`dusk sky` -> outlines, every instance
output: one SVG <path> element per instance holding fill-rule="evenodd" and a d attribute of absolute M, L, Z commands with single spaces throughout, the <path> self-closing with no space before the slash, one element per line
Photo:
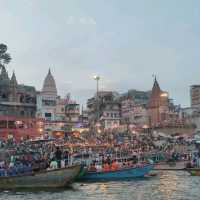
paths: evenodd
<path fill-rule="evenodd" d="M 4 43 L 8 46 L 8 50 L 12 57 L 12 61 L 7 68 L 10 74 L 15 70 L 18 82 L 35 86 L 38 91 L 42 88 L 43 81 L 50 67 L 55 78 L 60 96 L 64 96 L 68 91 L 79 103 L 85 103 L 87 98 L 91 96 L 95 91 L 96 86 L 95 82 L 91 77 L 96 74 L 101 75 L 100 89 L 113 90 L 121 92 L 125 92 L 129 89 L 148 90 L 152 88 L 153 81 L 152 74 L 156 74 L 159 82 L 162 89 L 170 93 L 170 97 L 174 99 L 176 103 L 185 106 L 190 106 L 189 86 L 193 84 L 200 84 L 200 0 L 186 0 L 107 0 L 0 0 L 0 43 Z"/>

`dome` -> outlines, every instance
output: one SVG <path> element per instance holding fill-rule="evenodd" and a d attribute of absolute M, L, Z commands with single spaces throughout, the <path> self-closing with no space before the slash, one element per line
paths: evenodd
<path fill-rule="evenodd" d="M 57 91 L 56 84 L 54 78 L 51 73 L 50 68 L 49 71 L 44 81 L 43 86 L 42 93 L 46 95 L 48 95 L 57 96 Z"/>

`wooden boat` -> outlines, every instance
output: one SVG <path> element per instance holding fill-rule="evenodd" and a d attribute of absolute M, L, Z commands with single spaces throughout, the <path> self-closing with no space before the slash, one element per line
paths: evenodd
<path fill-rule="evenodd" d="M 80 180 L 95 181 L 99 181 L 104 180 L 102 181 L 117 180 L 128 179 L 139 178 L 143 177 L 146 175 L 153 169 L 154 165 L 152 164 L 149 164 L 141 166 L 126 168 L 114 171 L 104 172 L 92 172 L 86 171 L 85 176 L 84 174 L 81 178 L 80 176 Z"/>
<path fill-rule="evenodd" d="M 81 165 L 75 165 L 66 168 L 56 169 L 55 170 L 43 171 L 35 173 L 30 173 L 26 175 L 15 176 L 5 177 L 0 177 L 0 189 L 12 189 L 25 188 L 29 189 L 38 188 L 57 188 L 64 187 L 71 183 L 78 175 L 81 169 Z"/>
<path fill-rule="evenodd" d="M 193 176 L 200 176 L 200 168 L 186 168 L 187 173 L 188 172 Z"/>
<path fill-rule="evenodd" d="M 162 162 L 155 164 L 154 170 L 173 170 L 171 171 L 175 170 L 173 171 L 180 170 L 185 170 L 185 168 L 187 161 L 180 161 L 176 162 Z"/>

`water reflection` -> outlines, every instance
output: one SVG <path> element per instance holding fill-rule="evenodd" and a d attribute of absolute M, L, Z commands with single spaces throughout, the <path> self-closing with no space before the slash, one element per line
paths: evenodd
<path fill-rule="evenodd" d="M 163 200 L 174 200 L 173 195 L 176 191 L 178 184 L 178 178 L 176 174 L 175 173 L 167 172 L 169 173 L 160 178 L 160 182 L 158 190 L 159 190 L 160 194 L 163 198 Z"/>
<path fill-rule="evenodd" d="M 25 192 L 0 192 L 0 200 L 33 200 L 37 199 L 44 200 L 53 200 L 57 199 L 62 200 L 66 199 L 69 200 L 129 200 L 184 200 L 200 200 L 200 191 L 198 186 L 200 185 L 200 177 L 192 177 L 187 174 L 183 172 L 168 172 L 166 171 L 159 175 L 159 176 L 146 179 L 130 181 L 101 183 L 75 183 L 72 188 L 64 190 L 56 191 L 43 191 L 37 192 L 33 191 Z"/>

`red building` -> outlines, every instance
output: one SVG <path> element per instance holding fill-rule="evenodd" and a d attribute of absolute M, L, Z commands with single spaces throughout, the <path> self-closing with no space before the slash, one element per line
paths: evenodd
<path fill-rule="evenodd" d="M 19 142 L 22 139 L 34 139 L 43 135 L 44 127 L 44 122 L 40 119 L 26 118 L 21 117 L 5 116 L 0 116 L 0 139 L 2 140 L 6 140 L 10 137 L 14 138 L 15 140 L 15 141 Z"/>
<path fill-rule="evenodd" d="M 169 102 L 168 93 L 161 90 L 159 85 L 155 77 L 154 85 L 153 86 L 151 95 L 148 107 L 149 118 L 149 122 L 151 127 L 156 127 L 161 125 L 164 121 L 168 120 L 169 108 Z"/>
<path fill-rule="evenodd" d="M 172 127 L 183 126 L 183 123 L 180 114 L 180 105 L 177 106 L 173 104 L 173 103 L 172 99 L 169 99 L 169 97 L 168 93 L 161 90 L 156 78 L 155 79 L 150 99 L 148 106 L 149 124 L 152 127 Z"/>

